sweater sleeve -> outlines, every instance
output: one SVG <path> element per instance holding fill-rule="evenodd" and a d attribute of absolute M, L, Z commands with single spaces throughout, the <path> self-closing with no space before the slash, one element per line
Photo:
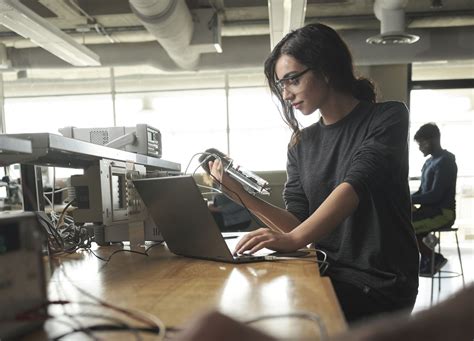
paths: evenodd
<path fill-rule="evenodd" d="M 404 104 L 397 102 L 386 102 L 373 109 L 377 111 L 372 116 L 372 121 L 369 126 L 369 131 L 364 141 L 352 157 L 350 168 L 346 174 L 344 181 L 350 183 L 353 187 L 361 200 L 365 198 L 373 188 L 382 188 L 390 183 L 395 185 L 407 179 L 401 179 L 402 170 L 407 166 L 402 163 L 408 161 L 402 156 L 407 153 L 408 123 L 408 110 Z"/>
<path fill-rule="evenodd" d="M 303 221 L 308 218 L 309 214 L 309 203 L 301 185 L 297 162 L 296 155 L 296 149 L 297 148 L 293 147 L 288 150 L 287 165 L 287 181 L 284 188 L 283 193 L 284 202 L 285 202 L 286 209 L 301 221 Z"/>

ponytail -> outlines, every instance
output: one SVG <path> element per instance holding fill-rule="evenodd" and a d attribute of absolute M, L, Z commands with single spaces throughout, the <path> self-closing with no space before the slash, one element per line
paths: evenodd
<path fill-rule="evenodd" d="M 376 93 L 374 83 L 370 80 L 366 78 L 360 78 L 356 79 L 352 82 L 352 86 L 351 91 L 354 97 L 359 100 L 374 103 L 376 102 Z"/>

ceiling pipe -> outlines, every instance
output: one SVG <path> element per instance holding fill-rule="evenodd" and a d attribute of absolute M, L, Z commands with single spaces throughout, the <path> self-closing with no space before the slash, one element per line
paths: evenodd
<path fill-rule="evenodd" d="M 423 13 L 413 13 L 405 15 L 408 20 L 407 28 L 412 29 L 424 28 L 455 27 L 467 27 L 474 26 L 474 15 L 467 13 L 462 14 L 457 12 L 448 13 L 440 13 L 435 16 L 424 16 Z M 380 27 L 380 22 L 372 16 L 364 15 L 353 16 L 349 22 L 346 17 L 306 17 L 306 23 L 319 22 L 327 25 L 337 30 L 361 30 L 376 29 Z M 268 20 L 263 19 L 257 20 L 222 22 L 221 37 L 268 35 L 270 32 Z M 156 38 L 145 29 L 139 29 L 136 26 L 132 27 L 108 27 L 107 32 L 119 43 L 136 43 L 141 42 L 156 41 Z M 111 42 L 109 38 L 99 34 L 95 31 L 77 33 L 70 30 L 62 30 L 77 42 L 87 45 L 104 44 Z M 15 34 L 8 35 L 5 31 L 1 36 L 1 40 L 4 45 L 8 47 L 21 48 L 27 48 L 37 46 L 29 40 Z"/>
<path fill-rule="evenodd" d="M 130 5 L 132 10 L 140 20 L 148 31 L 153 35 L 160 44 L 166 51 L 172 60 L 179 66 L 184 69 L 194 69 L 198 63 L 199 59 L 199 53 L 190 46 L 194 29 L 194 25 L 191 14 L 184 0 L 129 0 Z"/>
<path fill-rule="evenodd" d="M 474 27 L 465 27 L 461 28 L 421 29 L 414 31 L 423 38 L 416 45 L 388 45 L 382 49 L 378 46 L 368 45 L 364 42 L 364 38 L 375 31 L 342 31 L 341 35 L 350 48 L 356 64 L 361 65 L 396 64 L 445 60 L 460 60 L 471 59 L 474 54 L 474 47 L 471 43 L 474 39 Z M 201 56 L 197 69 L 218 71 L 245 68 L 262 68 L 265 60 L 268 55 L 269 36 L 227 37 L 223 40 L 223 54 L 207 53 Z M 146 65 L 154 67 L 166 73 L 174 73 L 186 71 L 176 65 L 161 46 L 152 41 L 147 43 L 111 44 L 93 45 L 87 46 L 100 56 L 103 67 Z M 7 48 L 11 63 L 11 69 L 15 70 L 26 69 L 47 69 L 68 68 L 72 66 L 47 52 L 42 49 L 36 48 L 23 49 Z"/>

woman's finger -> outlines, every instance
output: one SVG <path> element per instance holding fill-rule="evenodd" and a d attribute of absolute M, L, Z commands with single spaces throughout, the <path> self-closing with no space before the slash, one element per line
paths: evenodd
<path fill-rule="evenodd" d="M 237 254 L 242 247 L 254 236 L 251 235 L 252 231 L 251 233 L 246 234 L 240 239 L 236 245 L 234 250 L 234 254 Z"/>
<path fill-rule="evenodd" d="M 260 231 L 260 233 L 253 236 L 244 243 L 242 244 L 240 248 L 236 248 L 238 254 L 240 254 L 244 252 L 245 251 L 250 250 L 254 247 L 261 242 L 271 238 L 271 236 L 268 236 L 266 231 Z"/>
<path fill-rule="evenodd" d="M 253 247 L 249 252 L 252 254 L 262 249 L 267 247 L 267 245 L 272 241 L 270 240 L 266 240 L 262 241 Z"/>
<path fill-rule="evenodd" d="M 261 229 L 258 229 L 258 230 L 250 232 L 246 234 L 240 238 L 236 245 L 234 250 L 234 254 L 236 254 L 248 240 L 249 240 Z"/>

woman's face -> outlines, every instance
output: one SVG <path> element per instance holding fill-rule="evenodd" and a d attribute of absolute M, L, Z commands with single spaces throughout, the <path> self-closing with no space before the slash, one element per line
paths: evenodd
<path fill-rule="evenodd" d="M 294 58 L 288 55 L 281 55 L 277 61 L 275 66 L 275 70 L 278 80 L 278 84 L 284 100 L 289 101 L 294 108 L 300 111 L 305 115 L 309 115 L 324 105 L 328 96 L 329 90 L 327 82 L 316 75 L 313 71 L 308 69 L 305 65 L 301 64 Z"/>

